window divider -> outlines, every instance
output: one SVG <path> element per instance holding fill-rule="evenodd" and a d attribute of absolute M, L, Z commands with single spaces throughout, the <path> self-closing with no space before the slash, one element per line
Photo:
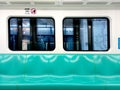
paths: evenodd
<path fill-rule="evenodd" d="M 93 51 L 93 39 L 92 41 L 93 37 L 92 39 L 93 34 L 92 29 L 93 25 L 92 24 L 92 19 L 88 19 L 88 49 L 89 51 Z"/>
<path fill-rule="evenodd" d="M 37 47 L 36 49 L 37 46 L 36 47 L 37 38 L 37 32 L 36 34 L 37 28 L 37 23 L 36 19 L 32 18 L 30 20 L 30 28 L 31 40 L 30 39 L 31 45 L 30 45 L 32 49 L 33 50 L 37 50 Z"/>
<path fill-rule="evenodd" d="M 17 26 L 18 30 L 18 35 L 17 40 L 18 38 L 17 42 L 16 46 L 17 44 L 17 50 L 22 50 L 22 19 L 20 18 L 18 19 L 17 20 L 18 28 Z"/>
<path fill-rule="evenodd" d="M 75 19 L 73 20 L 73 24 L 74 28 L 73 26 L 74 39 L 74 50 L 78 51 L 81 50 L 81 46 L 80 41 L 81 43 L 80 39 L 81 41 L 80 36 L 80 20 L 79 19 Z"/>

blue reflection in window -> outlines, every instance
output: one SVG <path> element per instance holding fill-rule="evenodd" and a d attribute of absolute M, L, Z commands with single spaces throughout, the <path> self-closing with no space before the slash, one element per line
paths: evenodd
<path fill-rule="evenodd" d="M 73 50 L 74 46 L 73 35 L 73 28 L 64 28 L 64 35 L 65 33 L 64 39 L 64 43 L 65 47 L 64 48 L 68 50 Z"/>
<path fill-rule="evenodd" d="M 107 30 L 107 20 L 105 19 L 95 19 L 91 20 L 93 21 L 93 49 L 96 50 L 107 50 L 108 48 L 108 47 L 107 40 L 108 42 L 107 35 L 108 37 Z"/>
<path fill-rule="evenodd" d="M 54 29 L 54 23 L 52 19 L 37 19 L 37 37 L 38 45 L 40 50 L 52 50 L 55 48 L 55 44 Z"/>
<path fill-rule="evenodd" d="M 22 18 L 22 25 L 23 35 L 30 35 L 30 19 L 28 19 L 24 18 L 23 20 Z"/>
<path fill-rule="evenodd" d="M 17 29 L 18 25 L 17 22 L 17 18 L 14 18 L 10 19 L 10 38 L 9 36 L 10 42 L 9 40 L 10 44 L 10 48 L 13 50 L 17 49 L 16 48 L 16 44 L 18 31 L 18 27 Z"/>
<path fill-rule="evenodd" d="M 84 50 L 88 50 L 88 29 L 87 25 L 88 27 L 87 20 L 88 19 L 81 19 L 80 22 L 80 37 L 81 41 L 80 39 L 81 43 L 81 49 Z"/>
<path fill-rule="evenodd" d="M 92 48 L 93 46 L 93 50 L 102 51 L 108 50 L 109 46 L 108 41 L 108 21 L 109 20 L 105 19 L 100 18 L 102 19 L 96 18 L 97 19 L 83 18 L 84 19 L 79 18 L 75 18 L 75 20 L 78 19 L 78 20 L 76 21 L 80 23 L 75 24 L 73 20 L 74 20 L 74 18 L 72 19 L 71 19 L 68 18 L 64 20 L 64 26 L 63 31 L 64 37 L 63 41 L 64 39 L 64 49 L 68 51 L 74 51 L 75 45 L 76 47 L 75 43 L 76 44 L 81 44 L 77 46 L 81 46 L 80 47 L 80 51 L 88 50 L 92 50 L 90 48 L 92 47 L 89 45 L 93 45 Z M 75 30 L 76 31 L 79 29 L 78 33 L 79 32 L 80 32 L 77 37 L 73 34 L 75 34 Z M 91 24 L 89 23 L 88 25 L 88 19 L 92 22 Z M 90 29 L 87 27 L 89 26 L 93 27 Z M 77 30 L 73 27 L 78 27 Z M 92 36 L 92 38 L 87 38 L 91 36 Z M 77 39 L 77 43 L 76 42 L 76 37 Z"/>
<path fill-rule="evenodd" d="M 10 27 L 14 27 L 13 28 L 18 26 L 17 23 L 17 18 L 14 18 L 10 19 Z"/>
<path fill-rule="evenodd" d="M 55 34 L 54 23 L 53 19 L 49 19 L 45 18 L 44 19 L 38 18 L 29 18 L 27 17 L 23 18 L 19 17 L 21 18 L 10 18 L 9 31 L 9 48 L 12 50 L 32 50 L 49 51 L 54 50 L 55 46 Z"/>
<path fill-rule="evenodd" d="M 73 24 L 73 20 L 71 19 L 68 19 L 64 20 L 64 31 L 63 29 L 64 37 L 64 49 L 70 51 L 74 50 L 74 37 Z"/>
<path fill-rule="evenodd" d="M 22 26 L 25 27 L 30 27 L 30 19 L 28 19 L 24 18 L 23 20 L 22 18 Z"/>
<path fill-rule="evenodd" d="M 17 23 L 17 19 L 16 18 L 12 18 L 11 20 L 10 18 L 10 34 L 13 35 L 17 35 L 18 31 L 17 27 L 18 27 Z"/>
<path fill-rule="evenodd" d="M 54 28 L 50 27 L 45 27 L 47 28 L 42 27 L 41 28 L 37 28 L 37 35 L 54 35 Z"/>
<path fill-rule="evenodd" d="M 18 31 L 18 29 L 16 27 L 14 28 L 11 27 L 10 30 L 10 34 L 13 35 L 17 35 Z"/>

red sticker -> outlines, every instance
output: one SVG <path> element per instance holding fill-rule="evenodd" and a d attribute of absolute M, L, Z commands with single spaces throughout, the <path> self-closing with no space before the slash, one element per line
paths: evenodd
<path fill-rule="evenodd" d="M 36 9 L 35 8 L 31 8 L 31 14 L 36 14 Z"/>

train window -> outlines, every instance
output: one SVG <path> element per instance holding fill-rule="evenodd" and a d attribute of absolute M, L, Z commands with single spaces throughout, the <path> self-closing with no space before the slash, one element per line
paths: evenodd
<path fill-rule="evenodd" d="M 106 18 L 99 18 L 95 17 L 97 18 L 65 18 L 63 22 L 63 46 L 66 51 L 106 51 L 108 50 L 110 46 L 109 39 L 109 20 Z"/>
<path fill-rule="evenodd" d="M 51 51 L 55 49 L 55 25 L 54 25 L 55 23 L 53 19 L 51 18 L 33 17 L 35 18 L 29 17 L 13 17 L 9 19 L 9 49 L 15 51 Z"/>

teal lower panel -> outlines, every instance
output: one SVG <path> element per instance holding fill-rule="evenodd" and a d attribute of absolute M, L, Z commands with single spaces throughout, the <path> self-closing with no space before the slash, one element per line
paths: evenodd
<path fill-rule="evenodd" d="M 31 77 L 33 76 L 29 77 L 27 76 L 25 77 L 23 76 L 15 78 L 11 77 L 11 79 L 8 75 L 8 77 L 4 77 L 4 80 L 3 78 L 1 82 L 0 80 L 0 90 L 67 90 L 65 89 L 72 90 L 120 90 L 120 75 L 119 77 L 117 76 L 103 76 L 105 77 L 101 76 L 94 76 L 96 75 L 92 76 L 69 76 L 65 77 L 63 76 L 59 77 L 53 76 L 52 77 L 48 75 L 49 76 L 37 77 Z"/>
<path fill-rule="evenodd" d="M 0 90 L 19 90 L 18 87 L 19 86 L 14 85 L 10 86 L 4 85 L 6 86 L 0 86 Z"/>
<path fill-rule="evenodd" d="M 28 86 L 30 85 L 25 85 L 21 86 L 0 86 L 0 90 L 120 90 L 120 86 L 103 86 L 105 85 L 101 86 L 62 86 L 52 85 L 54 86 L 45 85 L 41 86 L 43 85 L 36 86 L 38 85 L 34 86 L 36 85 L 33 86 L 33 85 Z"/>
<path fill-rule="evenodd" d="M 0 57 L 0 90 L 68 90 L 116 90 L 120 90 L 120 55 L 118 54 L 111 54 L 107 55 L 99 54 L 84 54 L 86 55 L 79 54 L 75 55 L 71 54 L 67 55 L 62 54 L 42 55 L 38 55 L 33 54 L 27 55 L 9 55 L 1 54 Z"/>
<path fill-rule="evenodd" d="M 51 86 L 47 85 L 43 86 L 34 86 L 30 85 L 32 86 L 24 85 L 22 86 L 0 86 L 0 90 L 120 90 L 120 86 L 54 86 L 56 85 Z"/>
<path fill-rule="evenodd" d="M 106 86 L 106 90 L 120 90 L 120 85 L 113 85 L 115 86 L 111 85 L 107 85 L 109 86 Z"/>
<path fill-rule="evenodd" d="M 99 87 L 101 86 L 59 86 L 55 85 L 51 86 L 48 85 L 44 86 L 20 86 L 19 89 L 22 90 L 105 90 L 105 87 L 103 86 Z M 118 89 L 116 90 L 119 90 L 120 88 Z M 113 90 L 115 90 L 114 88 Z"/>

